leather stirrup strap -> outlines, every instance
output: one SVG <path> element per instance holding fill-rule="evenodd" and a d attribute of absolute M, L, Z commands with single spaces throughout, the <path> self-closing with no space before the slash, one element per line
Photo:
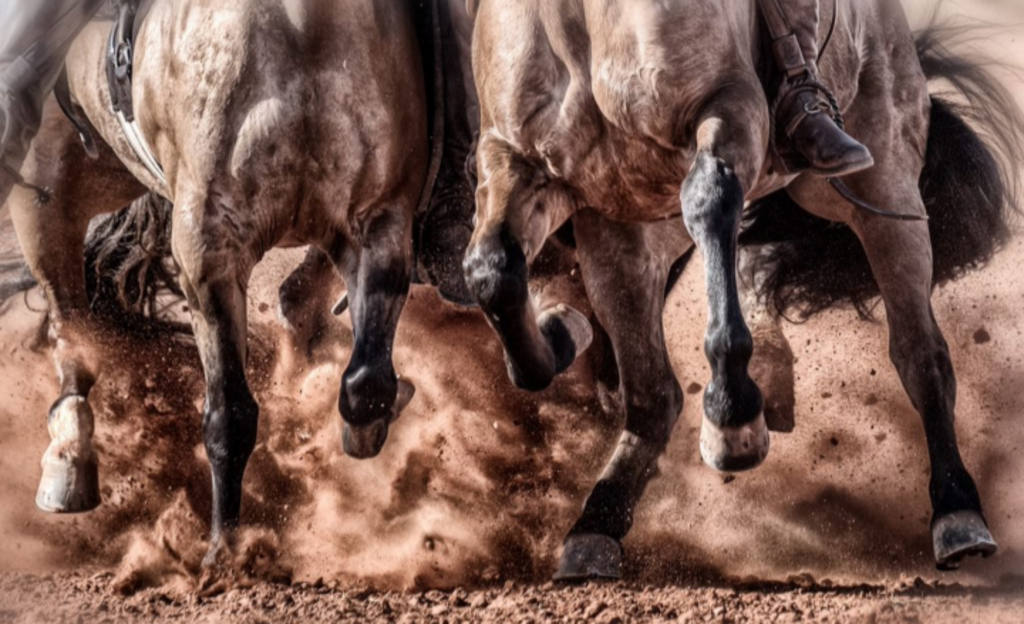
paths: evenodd
<path fill-rule="evenodd" d="M 792 78 L 804 73 L 808 70 L 808 64 L 803 52 L 796 34 L 779 0 L 759 0 L 759 4 L 770 34 L 772 38 L 772 50 L 780 71 L 788 77 Z"/>

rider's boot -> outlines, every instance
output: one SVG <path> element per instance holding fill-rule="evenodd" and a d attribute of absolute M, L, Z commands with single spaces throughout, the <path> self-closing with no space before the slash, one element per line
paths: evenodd
<path fill-rule="evenodd" d="M 785 168 L 792 173 L 808 170 L 820 175 L 831 177 L 851 174 L 872 167 L 874 161 L 868 148 L 848 135 L 841 127 L 841 115 L 832 93 L 820 80 L 817 66 L 818 48 L 819 0 L 759 0 L 773 41 L 773 54 L 784 79 L 774 106 L 775 124 L 775 148 Z"/>

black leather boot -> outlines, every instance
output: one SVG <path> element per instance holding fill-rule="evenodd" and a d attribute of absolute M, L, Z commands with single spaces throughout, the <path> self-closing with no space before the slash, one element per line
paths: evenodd
<path fill-rule="evenodd" d="M 848 135 L 843 129 L 841 113 L 829 89 L 820 81 L 817 69 L 819 12 L 818 0 L 758 0 L 772 39 L 772 48 L 776 64 L 784 79 L 773 107 L 774 124 L 773 149 L 777 162 L 787 173 L 798 173 L 806 170 L 828 177 L 848 175 L 871 167 L 874 161 L 868 148 Z"/>
<path fill-rule="evenodd" d="M 804 77 L 789 78 L 783 86 L 775 108 L 776 138 L 780 153 L 786 153 L 786 143 L 792 152 L 786 160 L 788 169 L 806 169 L 816 174 L 828 177 L 837 177 L 854 173 L 872 167 L 874 160 L 868 148 L 848 135 L 840 126 L 841 118 L 828 90 L 808 72 Z"/>

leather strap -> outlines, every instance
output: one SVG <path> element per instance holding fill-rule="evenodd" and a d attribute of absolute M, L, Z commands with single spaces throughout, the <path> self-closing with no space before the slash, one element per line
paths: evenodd
<path fill-rule="evenodd" d="M 808 64 L 795 32 L 779 0 L 760 0 L 759 4 L 773 42 L 772 47 L 774 57 L 781 73 L 791 78 L 801 75 L 808 70 Z"/>

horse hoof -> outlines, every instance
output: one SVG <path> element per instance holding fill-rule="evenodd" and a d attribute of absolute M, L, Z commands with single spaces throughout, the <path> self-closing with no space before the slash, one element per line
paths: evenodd
<path fill-rule="evenodd" d="M 593 328 L 585 315 L 565 305 L 558 305 L 541 313 L 537 321 L 541 332 L 548 340 L 554 353 L 556 362 L 556 371 L 560 373 L 568 369 L 576 359 L 586 351 L 592 343 L 594 338 Z"/>
<path fill-rule="evenodd" d="M 346 423 L 343 430 L 343 449 L 346 455 L 354 459 L 365 460 L 374 458 L 380 454 L 388 438 L 389 427 L 385 419 L 369 425 L 357 427 Z"/>
<path fill-rule="evenodd" d="M 934 550 L 938 569 L 946 571 L 957 570 L 964 559 L 974 556 L 989 557 L 996 553 L 998 547 L 980 513 L 973 511 L 959 511 L 937 519 L 933 524 L 932 529 Z"/>
<path fill-rule="evenodd" d="M 700 437 L 700 450 L 703 461 L 709 466 L 721 472 L 739 472 L 751 470 L 763 463 L 769 451 L 770 439 L 765 417 L 762 412 L 752 423 L 738 427 L 720 427 L 712 422 L 705 416 Z"/>
<path fill-rule="evenodd" d="M 596 534 L 570 535 L 565 542 L 558 570 L 554 577 L 555 582 L 580 582 L 590 580 L 620 580 L 623 551 L 619 542 L 607 536 Z"/>
<path fill-rule="evenodd" d="M 59 456 L 52 459 L 46 456 L 42 463 L 43 471 L 35 501 L 38 508 L 48 513 L 81 513 L 90 511 L 98 507 L 101 501 L 98 473 L 98 461 L 94 455 L 85 459 L 68 459 Z"/>

